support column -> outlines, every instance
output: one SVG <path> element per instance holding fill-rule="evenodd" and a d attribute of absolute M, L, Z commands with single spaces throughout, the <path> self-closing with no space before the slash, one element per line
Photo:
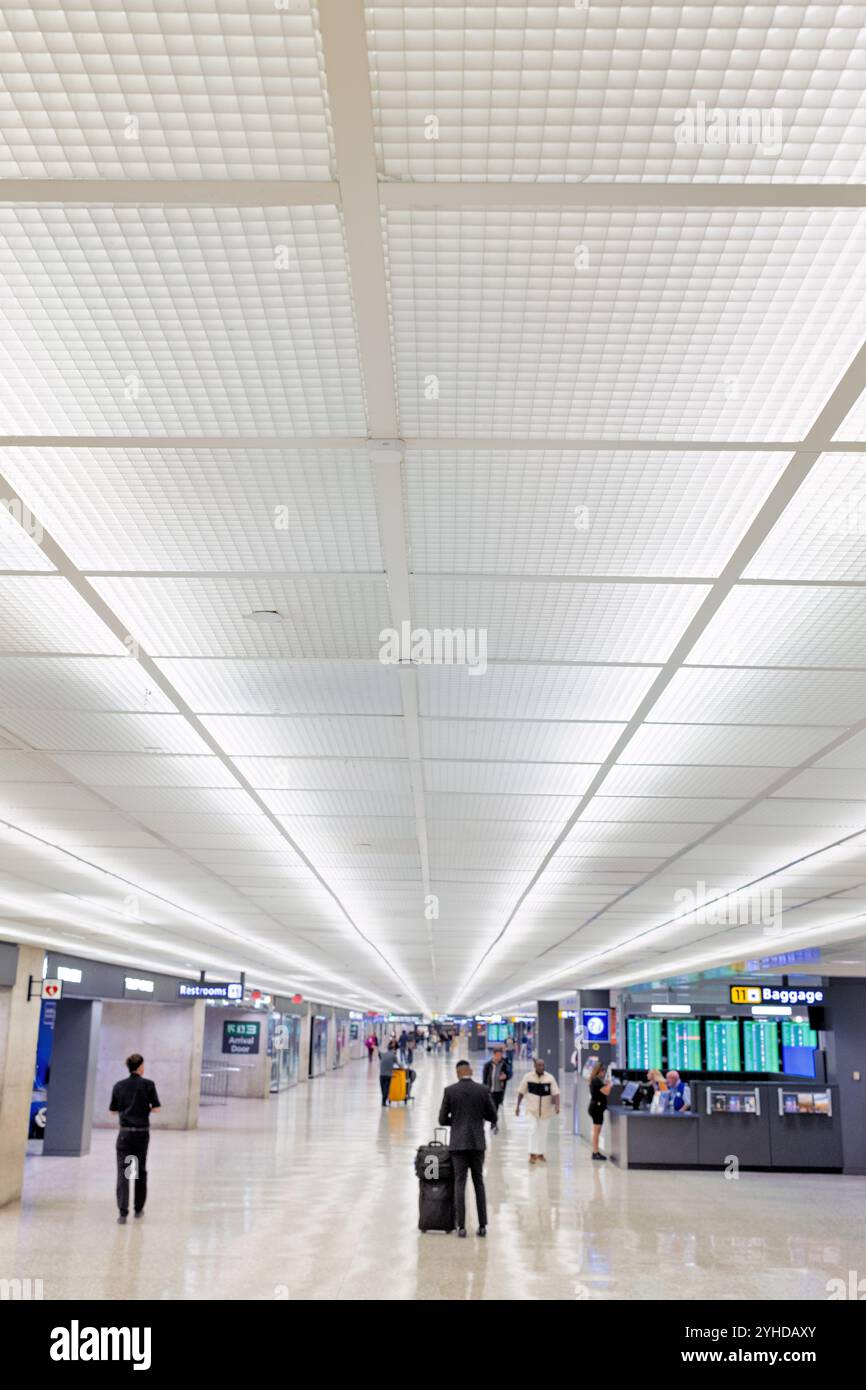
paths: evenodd
<path fill-rule="evenodd" d="M 828 981 L 829 1006 L 826 1010 L 828 1081 L 838 1086 L 838 1101 L 842 1132 L 843 1172 L 847 1175 L 866 1175 L 866 1056 L 866 979 L 834 977 Z"/>
<path fill-rule="evenodd" d="M 577 992 L 576 1024 L 579 1028 L 582 1021 L 582 1009 L 611 1009 L 610 991 L 602 989 L 590 990 L 583 989 Z M 611 1042 L 599 1042 L 588 1035 L 583 1038 L 581 1049 L 582 1063 L 591 1056 L 609 1066 L 613 1060 L 613 1047 Z"/>
<path fill-rule="evenodd" d="M 537 1002 L 537 1023 L 534 1054 L 544 1060 L 546 1068 L 554 1077 L 558 1078 L 561 1066 L 559 1024 L 559 1000 L 543 1000 Z"/>
<path fill-rule="evenodd" d="M 82 999 L 61 999 L 57 1008 L 47 1105 L 47 1118 L 43 1148 L 44 1156 L 79 1156 L 89 1153 L 95 1094 L 99 1035 L 102 1013 L 102 1002 Z"/>
<path fill-rule="evenodd" d="M 22 946 L 18 948 L 17 969 L 13 986 L 0 990 L 0 1206 L 20 1200 L 22 1188 L 41 1001 L 35 997 L 28 1002 L 28 978 L 41 979 L 44 950 L 39 947 Z"/>

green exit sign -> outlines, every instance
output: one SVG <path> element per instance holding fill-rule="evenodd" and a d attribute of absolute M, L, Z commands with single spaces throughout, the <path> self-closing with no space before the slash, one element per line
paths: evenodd
<path fill-rule="evenodd" d="M 257 1021 L 247 1021 L 223 1020 L 223 1037 L 222 1052 L 233 1056 L 258 1054 L 260 1050 L 260 1037 L 261 1023 Z"/>

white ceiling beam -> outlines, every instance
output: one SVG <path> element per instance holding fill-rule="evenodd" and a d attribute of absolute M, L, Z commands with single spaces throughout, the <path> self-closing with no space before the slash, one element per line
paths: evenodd
<path fill-rule="evenodd" d="M 319 17 L 345 237 L 370 435 L 386 447 L 370 446 L 392 625 L 399 634 L 404 623 L 412 624 L 406 521 L 403 502 L 403 457 L 399 437 L 399 418 L 382 229 L 364 5 L 363 0 L 319 0 Z M 430 895 L 430 870 L 416 671 L 400 669 L 401 701 L 424 895 Z M 432 927 L 418 902 L 419 920 L 425 923 L 434 989 L 436 968 Z"/>
<path fill-rule="evenodd" d="M 606 208 L 854 208 L 866 206 L 866 187 L 860 184 L 647 182 L 605 181 L 580 182 L 432 181 L 380 181 L 373 156 L 372 179 L 365 178 L 362 165 L 357 170 L 359 184 L 366 183 L 368 195 L 384 210 L 457 210 L 484 207 L 567 208 L 601 207 Z M 342 165 L 339 181 L 322 180 L 188 179 L 91 179 L 9 178 L 0 180 L 0 203 L 39 205 L 123 205 L 265 207 L 339 205 L 346 192 L 346 165 Z M 328 75 L 332 115 L 343 96 L 348 104 L 358 102 L 358 87 L 343 88 L 335 104 L 334 83 L 342 69 L 332 58 Z M 352 28 L 349 12 L 353 0 L 335 0 L 347 13 L 347 28 Z M 333 0 L 322 0 L 321 13 Z M 323 35 L 327 21 L 322 17 Z"/>
<path fill-rule="evenodd" d="M 364 6 L 361 0 L 320 0 L 318 12 L 346 245 L 367 406 L 369 434 L 374 437 L 393 437 L 399 434 L 398 413 L 379 200 Z"/>
<path fill-rule="evenodd" d="M 741 440 L 574 437 L 444 436 L 403 436 L 402 443 L 408 451 L 496 451 L 524 453 L 528 451 L 571 452 L 672 453 L 740 453 L 791 452 L 803 444 L 802 440 Z M 0 448 L 219 450 L 365 450 L 369 442 L 369 436 L 314 436 L 262 435 L 243 436 L 175 435 L 147 435 L 25 434 L 0 434 Z M 835 453 L 866 453 L 866 440 L 836 440 L 829 436 L 820 441 L 819 449 Z"/>
<path fill-rule="evenodd" d="M 859 184 L 648 182 L 604 181 L 580 182 L 541 182 L 456 180 L 452 181 L 397 181 L 380 183 L 380 201 L 384 210 L 439 210 L 456 211 L 489 207 L 532 208 L 698 208 L 854 208 L 866 206 L 866 186 Z"/>
<path fill-rule="evenodd" d="M 134 205 L 232 207 L 272 207 L 340 205 L 339 187 L 335 182 L 324 180 L 294 181 L 281 180 L 217 179 L 166 180 L 160 179 L 34 179 L 0 178 L 0 203 L 52 205 Z"/>

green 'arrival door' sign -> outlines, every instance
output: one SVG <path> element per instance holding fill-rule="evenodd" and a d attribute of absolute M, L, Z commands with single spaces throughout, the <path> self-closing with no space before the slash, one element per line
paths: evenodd
<path fill-rule="evenodd" d="M 247 1055 L 258 1054 L 260 1049 L 260 1029 L 261 1025 L 259 1021 L 243 1021 L 225 1020 L 223 1024 L 223 1037 L 222 1050 L 223 1054 L 237 1055 Z"/>

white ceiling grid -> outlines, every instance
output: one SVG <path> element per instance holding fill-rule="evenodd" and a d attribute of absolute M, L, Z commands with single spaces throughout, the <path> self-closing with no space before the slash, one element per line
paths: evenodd
<path fill-rule="evenodd" d="M 442 1009 L 504 1004 L 593 982 L 730 959 L 763 937 L 761 926 L 710 926 L 677 906 L 682 888 L 737 894 L 755 879 L 782 889 L 789 940 L 852 952 L 866 898 L 866 687 L 863 536 L 866 532 L 863 275 L 866 258 L 866 25 L 858 7 L 841 5 L 572 5 L 334 0 L 251 7 L 236 0 L 74 0 L 63 7 L 38 0 L 0 15 L 0 241 L 4 247 L 0 388 L 0 935 L 26 931 L 67 948 L 183 969 L 246 969 L 263 985 L 358 1002 Z M 488 668 L 383 666 L 379 634 L 405 620 L 423 629 L 484 629 Z M 679 145 L 675 123 L 697 105 L 777 113 L 778 143 Z M 405 438 L 404 457 L 368 450 L 366 439 Z"/>

